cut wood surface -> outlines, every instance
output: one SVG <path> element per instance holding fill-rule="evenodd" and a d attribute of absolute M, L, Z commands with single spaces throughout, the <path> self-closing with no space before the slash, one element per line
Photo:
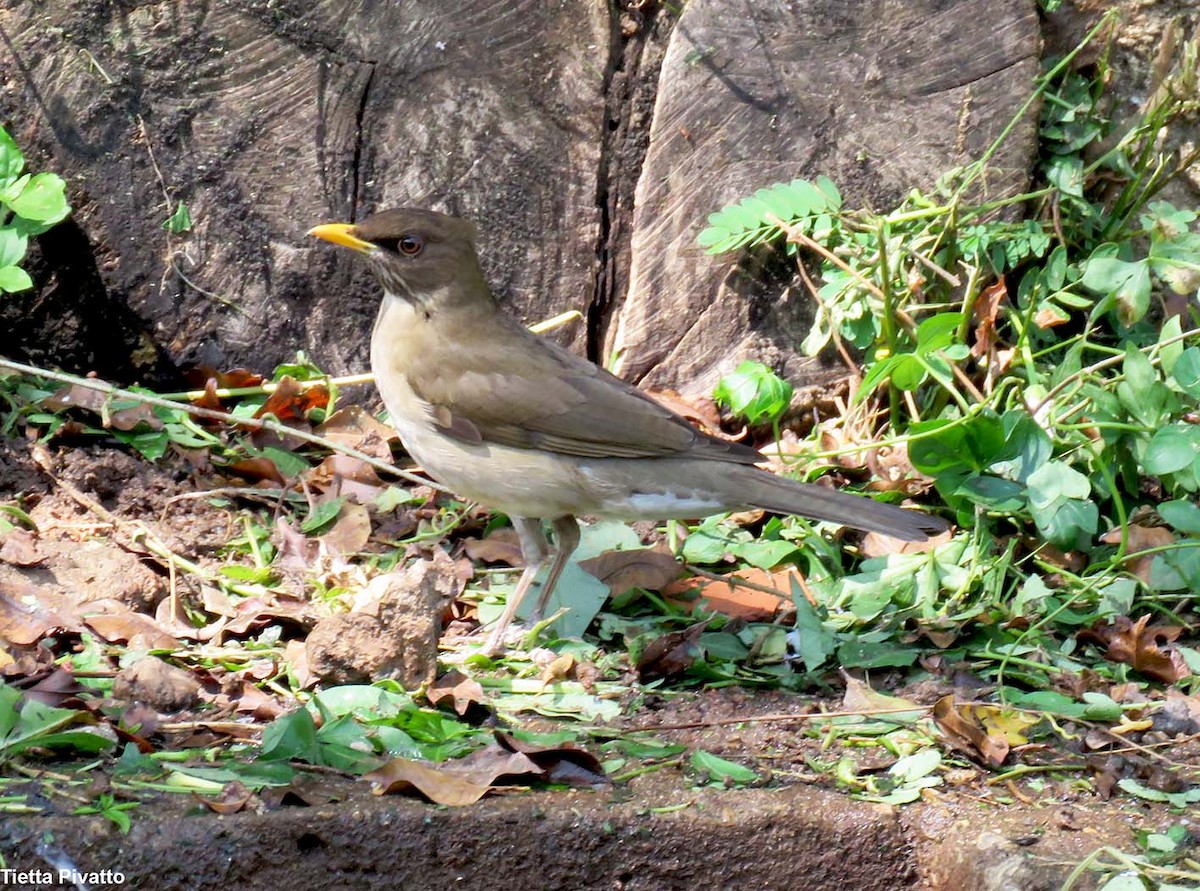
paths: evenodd
<path fill-rule="evenodd" d="M 0 352 L 46 364 L 152 381 L 196 365 L 268 369 L 302 349 L 330 371 L 363 370 L 376 290 L 361 264 L 304 236 L 309 226 L 399 204 L 423 205 L 475 218 L 485 267 L 501 299 L 529 322 L 575 308 L 590 316 L 554 336 L 604 357 L 619 348 L 624 375 L 696 393 L 743 357 L 766 358 L 802 386 L 833 375 L 798 358 L 794 348 L 807 329 L 808 297 L 725 257 L 706 257 L 694 242 L 707 214 L 759 187 L 795 177 L 831 176 L 849 198 L 881 206 L 983 151 L 1027 97 L 1037 65 L 1038 28 L 1032 0 L 861 3 L 693 0 L 681 8 L 639 4 L 612 9 L 594 0 L 360 4 L 348 0 L 96 3 L 90 0 L 29 1 L 0 8 L 0 115 L 37 169 L 59 170 L 70 182 L 74 219 L 41 238 L 35 291 L 0 301 L 0 325 L 12 332 Z M 1026 120 L 998 156 L 997 191 L 1022 181 L 1031 160 L 1034 121 Z M 195 221 L 191 232 L 170 235 L 161 224 L 180 201 Z"/>
<path fill-rule="evenodd" d="M 618 352 L 623 376 L 696 394 L 710 392 L 718 377 L 749 356 L 786 368 L 792 380 L 816 382 L 843 369 L 823 372 L 795 352 L 813 317 L 808 296 L 797 292 L 781 300 L 781 285 L 764 285 L 762 277 L 723 258 L 708 257 L 695 240 L 709 214 L 765 185 L 824 174 L 836 182 L 851 207 L 863 203 L 882 211 L 914 187 L 929 188 L 946 170 L 979 157 L 1026 102 L 1038 69 L 1039 36 L 1035 10 L 1023 0 L 994 0 L 838 3 L 831 0 L 765 4 L 754 0 L 691 0 L 677 24 L 662 68 L 649 150 L 636 192 L 631 280 L 625 301 L 617 313 L 606 353 Z M 997 155 L 988 186 L 998 195 L 1024 184 L 1034 146 L 1034 120 L 1024 119 Z"/>

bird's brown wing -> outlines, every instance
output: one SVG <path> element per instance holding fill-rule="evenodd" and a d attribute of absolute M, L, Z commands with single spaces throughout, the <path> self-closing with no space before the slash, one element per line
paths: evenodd
<path fill-rule="evenodd" d="M 712 438 L 626 382 L 550 342 L 514 325 L 491 343 L 502 343 L 504 348 L 485 347 L 468 355 L 456 350 L 451 361 L 427 361 L 409 369 L 408 380 L 415 394 L 429 405 L 430 420 L 446 434 L 465 441 L 544 450 L 583 457 L 690 457 L 754 464 L 762 457 L 748 445 Z"/>

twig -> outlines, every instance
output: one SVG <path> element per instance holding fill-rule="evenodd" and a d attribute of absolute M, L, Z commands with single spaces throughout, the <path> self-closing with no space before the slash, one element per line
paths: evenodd
<path fill-rule="evenodd" d="M 418 485 L 422 485 L 450 494 L 450 490 L 436 482 L 416 475 L 375 458 L 357 449 L 336 443 L 318 435 L 290 427 L 273 418 L 238 418 L 229 413 L 165 399 L 154 395 L 126 390 L 104 381 L 44 369 L 0 358 L 0 368 L 36 377 L 80 386 L 120 398 L 183 412 L 188 414 L 237 426 L 268 430 L 286 437 L 290 436 L 358 459 L 378 470 L 401 478 Z"/>
<path fill-rule="evenodd" d="M 885 709 L 855 710 L 832 712 L 777 713 L 714 719 L 676 724 L 652 725 L 630 729 L 641 731 L 668 731 L 697 729 L 746 723 L 764 723 L 803 722 L 848 717 L 869 717 L 878 715 L 899 714 L 931 711 L 933 706 L 915 704 L 908 707 L 894 707 Z"/>
<path fill-rule="evenodd" d="M 1118 365 L 1125 361 L 1126 355 L 1122 354 L 1108 357 L 1082 369 L 1067 377 L 1049 390 L 1045 397 L 1031 410 L 1031 414 L 1035 417 L 1061 392 L 1076 382 L 1095 372 Z M 1140 348 L 1141 352 L 1145 353 L 1200 335 L 1200 328 L 1194 328 L 1146 347 Z M 1160 360 L 1159 356 L 1148 358 L 1152 364 Z"/>
<path fill-rule="evenodd" d="M 716 573 L 685 562 L 684 568 L 698 576 L 717 582 L 721 582 L 733 587 L 740 587 L 770 594 L 785 600 L 790 597 L 790 593 L 769 586 L 756 583 L 734 573 Z M 800 578 L 798 571 L 796 578 Z"/>

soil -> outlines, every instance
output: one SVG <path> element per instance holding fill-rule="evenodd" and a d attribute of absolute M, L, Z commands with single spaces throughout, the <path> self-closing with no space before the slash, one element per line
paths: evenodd
<path fill-rule="evenodd" d="M 852 801 L 815 765 L 850 756 L 861 773 L 886 769 L 895 760 L 880 747 L 829 749 L 801 732 L 808 712 L 837 709 L 841 699 L 733 687 L 680 693 L 645 692 L 616 723 L 619 728 L 652 730 L 653 737 L 749 765 L 759 773 L 758 788 L 701 788 L 684 762 L 591 791 L 525 792 L 514 790 L 453 811 L 405 798 L 373 796 L 364 782 L 316 772 L 281 802 L 264 794 L 243 811 L 224 815 L 207 812 L 182 795 L 148 795 L 135 811 L 131 834 L 122 837 L 104 818 L 68 816 L 75 803 L 40 794 L 36 772 L 27 785 L 6 785 L 8 794 L 28 793 L 46 809 L 41 816 L 8 816 L 0 827 L 0 849 L 12 869 L 120 870 L 128 887 L 174 889 L 310 887 L 316 875 L 345 888 L 494 887 L 498 876 L 517 871 L 527 887 L 577 888 L 793 887 L 800 874 L 809 888 L 1057 888 L 1068 870 L 1104 844 L 1129 849 L 1134 829 L 1162 829 L 1179 817 L 1126 797 L 1106 803 L 1079 789 L 1070 778 L 990 786 L 984 770 L 962 770 L 923 801 L 900 808 Z M 0 594 L 22 584 L 60 593 L 78 604 L 115 601 L 160 617 L 169 575 L 131 530 L 146 528 L 181 556 L 214 569 L 222 546 L 240 530 L 228 510 L 190 495 L 199 481 L 102 444 L 43 446 L 0 440 L 0 488 L 18 497 L 38 525 L 41 562 L 29 568 L 0 564 Z M 160 660 L 144 660 L 118 676 L 115 694 L 166 710 L 194 706 L 200 684 Z M 948 691 L 944 684 L 925 683 L 891 691 L 927 705 Z M 1200 761 L 1200 743 L 1193 741 L 1172 751 L 1172 759 Z M 533 721 L 529 729 L 554 729 L 549 721 Z M 70 773 L 71 767 L 48 764 L 52 773 Z"/>

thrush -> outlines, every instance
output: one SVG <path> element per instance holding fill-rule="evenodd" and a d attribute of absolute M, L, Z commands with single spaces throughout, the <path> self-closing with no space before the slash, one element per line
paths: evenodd
<path fill-rule="evenodd" d="M 947 527 L 941 519 L 824 487 L 781 477 L 755 466 L 764 457 L 750 446 L 706 434 L 629 383 L 533 332 L 500 308 L 483 275 L 475 248 L 476 229 L 469 221 L 426 210 L 405 208 L 380 212 L 354 224 L 319 224 L 308 233 L 362 254 L 384 292 L 371 340 L 371 365 L 382 400 L 406 450 L 427 473 L 460 496 L 506 513 L 516 529 L 526 566 L 484 648 L 489 654 L 502 651 L 508 627 L 543 564 L 550 563 L 534 614 L 540 616 L 580 536 L 577 516 L 631 520 L 692 519 L 726 511 L 756 508 L 832 522 L 908 540 L 923 540 Z M 553 550 L 542 526 L 550 521 L 556 539 Z"/>

